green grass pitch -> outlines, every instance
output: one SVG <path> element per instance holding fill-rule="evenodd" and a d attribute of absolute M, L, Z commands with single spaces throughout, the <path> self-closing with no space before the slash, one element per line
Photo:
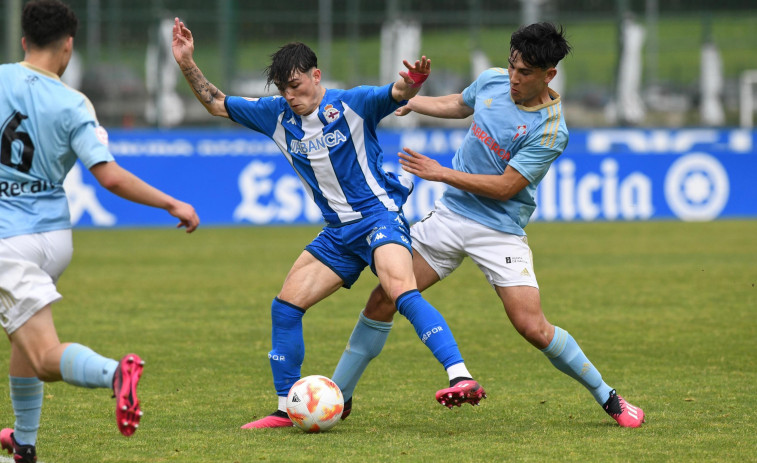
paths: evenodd
<path fill-rule="evenodd" d="M 275 400 L 267 356 L 270 345 L 270 306 L 292 262 L 319 230 L 313 227 L 200 228 L 193 236 L 169 229 L 109 230 L 75 229 L 75 258 L 58 284 L 64 299 L 53 307 L 61 340 L 82 343 L 113 359 L 133 350 L 147 361 L 139 392 L 145 412 L 139 431 L 130 439 L 117 433 L 109 391 L 74 388 L 62 383 L 47 384 L 38 447 L 40 462 L 283 462 L 342 461 L 369 462 L 600 461 L 747 461 L 755 459 L 757 355 L 757 221 L 721 221 L 707 223 L 655 222 L 615 223 L 533 223 L 528 229 L 547 319 L 571 332 L 608 383 L 648 415 L 642 429 L 621 429 L 600 409 L 586 390 L 555 368 L 512 329 L 496 296 L 476 267 L 470 261 L 445 281 L 427 291 L 426 296 L 447 318 L 469 367 L 490 395 L 480 406 L 446 409 L 435 403 L 434 392 L 447 384 L 446 374 L 418 339 L 407 321 L 399 315 L 383 353 L 372 363 L 355 393 L 353 414 L 331 431 L 313 436 L 293 429 L 246 431 L 239 426 L 274 410 Z M 302 374 L 331 374 L 369 292 L 378 281 L 368 270 L 351 290 L 342 290 L 313 308 L 303 319 L 307 351 Z M 2 427 L 14 425 L 6 380 L 0 383 Z M 7 372 L 7 342 L 0 366 Z"/>

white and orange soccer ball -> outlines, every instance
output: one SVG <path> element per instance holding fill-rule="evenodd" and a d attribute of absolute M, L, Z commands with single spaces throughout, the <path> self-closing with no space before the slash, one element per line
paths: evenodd
<path fill-rule="evenodd" d="M 342 393 L 338 386 L 330 379 L 324 376 L 312 375 L 299 379 L 290 389 L 286 403 L 288 416 L 294 424 L 307 432 L 319 432 L 328 430 L 335 426 L 340 420 L 344 406 L 344 401 Z"/>

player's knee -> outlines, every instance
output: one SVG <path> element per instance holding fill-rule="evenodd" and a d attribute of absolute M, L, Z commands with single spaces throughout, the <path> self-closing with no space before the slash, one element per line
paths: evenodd
<path fill-rule="evenodd" d="M 372 320 L 388 322 L 392 321 L 396 309 L 394 303 L 390 298 L 380 286 L 373 290 L 370 296 L 363 313 L 368 318 Z"/>
<path fill-rule="evenodd" d="M 547 346 L 549 343 L 550 332 L 548 323 L 542 323 L 532 320 L 527 320 L 517 324 L 514 326 L 521 336 L 534 346 L 541 349 Z"/>
<path fill-rule="evenodd" d="M 51 360 L 47 358 L 47 353 L 42 352 L 37 355 L 29 355 L 29 362 L 34 375 L 40 380 L 44 382 L 52 382 L 61 380 L 60 373 L 60 368 L 52 368 Z"/>

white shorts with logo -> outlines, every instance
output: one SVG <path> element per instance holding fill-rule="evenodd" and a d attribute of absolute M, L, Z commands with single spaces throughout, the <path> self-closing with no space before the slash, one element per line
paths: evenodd
<path fill-rule="evenodd" d="M 73 250 L 71 229 L 65 229 L 48 232 L 22 235 L 0 239 L 0 324 L 9 335 L 19 328 L 44 307 L 63 298 L 56 289 L 55 283 L 71 261 Z"/>
<path fill-rule="evenodd" d="M 453 212 L 438 200 L 434 210 L 425 218 L 411 227 L 412 246 L 428 263 L 442 280 L 462 264 L 464 257 L 469 257 L 476 263 L 492 286 L 506 287 L 513 286 L 530 286 L 538 288 L 533 265 L 532 253 L 528 245 L 527 237 L 507 233 L 493 229 Z"/>

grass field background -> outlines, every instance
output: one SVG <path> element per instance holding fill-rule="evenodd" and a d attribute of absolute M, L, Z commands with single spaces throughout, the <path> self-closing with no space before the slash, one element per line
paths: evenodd
<path fill-rule="evenodd" d="M 470 261 L 448 279 L 427 291 L 426 296 L 448 318 L 469 368 L 489 392 L 482 406 L 446 409 L 435 403 L 434 392 L 447 384 L 446 374 L 416 336 L 407 320 L 398 316 L 383 353 L 371 364 L 355 393 L 353 415 L 328 433 L 309 435 L 295 429 L 245 431 L 239 426 L 274 411 L 275 401 L 267 354 L 270 347 L 270 304 L 292 262 L 319 229 L 311 227 L 200 228 L 193 236 L 169 229 L 111 230 L 74 230 L 75 258 L 58 285 L 65 298 L 54 309 L 61 340 L 80 342 L 113 359 L 134 350 L 148 362 L 139 388 L 145 415 L 136 436 L 126 439 L 117 432 L 109 390 L 78 389 L 62 383 L 47 384 L 38 447 L 40 462 L 242 462 L 353 461 L 357 462 L 608 461 L 753 461 L 755 457 L 757 355 L 757 221 L 720 221 L 707 223 L 656 222 L 618 223 L 533 223 L 528 229 L 547 319 L 570 332 L 613 388 L 646 412 L 649 421 L 640 429 L 621 429 L 599 408 L 586 390 L 555 368 L 511 328 L 497 297 Z M 376 277 L 366 271 L 352 290 L 341 290 L 309 311 L 304 320 L 307 351 L 302 373 L 330 376 Z M 6 380 L 0 383 L 2 427 L 14 425 Z M 0 365 L 7 372 L 7 342 Z"/>

